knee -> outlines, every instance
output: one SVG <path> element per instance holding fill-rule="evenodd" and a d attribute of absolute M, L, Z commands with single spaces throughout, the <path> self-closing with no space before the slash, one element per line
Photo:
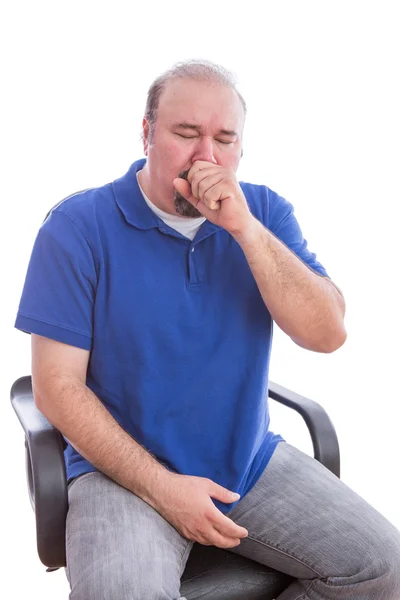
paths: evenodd
<path fill-rule="evenodd" d="M 387 587 L 392 595 L 389 595 L 386 597 L 396 600 L 400 599 L 400 535 L 399 538 L 399 543 L 397 547 L 397 552 L 390 555 L 390 557 L 387 557 L 386 568 Z"/>
<path fill-rule="evenodd" d="M 117 600 L 133 600 L 146 598 L 146 600 L 172 600 L 179 597 L 179 584 L 177 593 L 170 592 L 157 575 L 148 573 L 136 573 L 133 565 L 132 572 L 123 574 L 114 569 L 110 564 L 110 569 L 102 569 L 102 573 L 94 573 L 89 576 L 82 576 L 79 580 L 75 581 L 71 587 L 70 600 Z"/>
<path fill-rule="evenodd" d="M 373 565 L 374 578 L 377 597 L 385 591 L 384 598 L 388 600 L 400 600 L 400 533 L 393 538 L 381 543 L 379 546 L 374 548 L 374 553 L 371 557 Z"/>
<path fill-rule="evenodd" d="M 92 585 L 90 580 L 76 585 L 71 590 L 69 600 L 110 600 L 111 597 L 114 600 L 133 600 L 146 598 L 146 600 L 159 600 L 162 598 L 166 600 L 172 600 L 171 596 L 163 595 L 163 591 L 162 587 L 156 587 L 151 581 L 141 587 L 137 582 L 125 581 L 114 582 L 114 585 L 105 585 L 100 591 L 96 585 Z"/>

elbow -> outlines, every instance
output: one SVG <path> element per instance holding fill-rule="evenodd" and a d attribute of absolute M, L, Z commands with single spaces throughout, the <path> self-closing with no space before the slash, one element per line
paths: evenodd
<path fill-rule="evenodd" d="M 42 394 L 40 390 L 40 386 L 37 383 L 36 378 L 34 374 L 33 373 L 31 378 L 32 384 L 32 389 L 34 400 L 36 406 L 40 411 L 40 405 L 42 402 Z"/>
<path fill-rule="evenodd" d="M 324 336 L 317 339 L 305 338 L 301 338 L 292 336 L 292 339 L 296 344 L 304 349 L 320 353 L 330 354 L 339 349 L 345 342 L 347 338 L 347 333 L 343 324 L 333 332 L 331 330 L 328 334 L 325 332 Z"/>
<path fill-rule="evenodd" d="M 320 344 L 319 352 L 329 354 L 334 352 L 344 345 L 347 338 L 347 333 L 343 324 L 338 331 L 336 331 L 324 339 L 323 343 Z"/>
<path fill-rule="evenodd" d="M 56 399 L 60 396 L 60 390 L 58 378 L 43 378 L 32 376 L 32 387 L 34 400 L 36 408 L 48 419 L 50 420 L 51 413 L 55 412 L 57 408 L 57 403 Z"/>
<path fill-rule="evenodd" d="M 37 409 L 45 416 L 47 416 L 46 413 L 46 398 L 45 394 L 41 391 L 40 391 L 38 386 L 36 385 L 35 384 L 33 377 L 32 379 L 32 383 L 34 402 Z"/>

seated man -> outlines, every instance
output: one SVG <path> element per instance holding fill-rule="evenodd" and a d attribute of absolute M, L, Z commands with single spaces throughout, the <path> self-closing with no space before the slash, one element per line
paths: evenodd
<path fill-rule="evenodd" d="M 288 574 L 296 579 L 278 599 L 347 600 L 400 600 L 400 535 L 397 529 L 318 462 L 288 444 L 270 430 L 267 395 L 273 320 L 300 346 L 317 352 L 332 353 L 346 341 L 343 296 L 306 244 L 290 203 L 266 187 L 238 182 L 235 175 L 241 158 L 246 106 L 229 71 L 207 62 L 192 61 L 175 66 L 150 85 L 143 125 L 144 158 L 135 162 L 124 176 L 104 186 L 78 193 L 56 205 L 42 226 L 34 246 L 16 322 L 18 328 L 32 334 L 32 374 L 36 405 L 67 439 L 66 457 L 70 504 L 67 522 L 67 574 L 71 588 L 70 600 L 179 599 L 181 576 L 194 541 L 225 548 Z"/>

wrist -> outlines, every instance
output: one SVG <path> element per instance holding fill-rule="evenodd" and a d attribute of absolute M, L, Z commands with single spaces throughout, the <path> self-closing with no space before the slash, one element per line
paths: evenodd
<path fill-rule="evenodd" d="M 243 249 L 247 246 L 256 243 L 260 235 L 264 228 L 261 222 L 251 214 L 248 220 L 240 229 L 236 231 L 231 234 L 232 236 Z"/>
<path fill-rule="evenodd" d="M 170 471 L 163 466 L 159 465 L 161 467 L 154 472 L 146 487 L 146 490 L 143 499 L 156 510 L 159 512 L 161 510 L 166 498 L 169 494 L 169 490 L 174 486 L 174 478 L 176 474 Z"/>

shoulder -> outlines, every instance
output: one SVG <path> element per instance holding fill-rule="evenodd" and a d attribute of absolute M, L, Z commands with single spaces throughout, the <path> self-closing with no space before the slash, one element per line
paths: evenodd
<path fill-rule="evenodd" d="M 101 187 L 91 188 L 75 192 L 64 198 L 51 208 L 46 216 L 45 222 L 57 215 L 64 217 L 64 220 L 68 220 L 75 223 L 77 227 L 87 230 L 100 218 L 106 218 L 107 208 L 110 210 L 115 206 L 111 183 L 109 183 Z"/>
<path fill-rule="evenodd" d="M 126 204 L 128 212 L 132 210 L 132 206 L 136 197 L 141 197 L 136 178 L 136 172 L 143 167 L 145 160 L 141 159 L 132 164 L 125 175 L 100 187 L 95 187 L 75 192 L 58 202 L 49 212 L 46 219 L 52 216 L 61 215 L 60 219 L 69 220 L 86 232 L 90 232 L 102 238 L 110 229 L 113 222 L 115 226 L 111 228 L 116 231 L 121 224 L 121 215 Z"/>
<path fill-rule="evenodd" d="M 280 221 L 285 216 L 293 211 L 293 206 L 287 200 L 265 185 L 253 184 L 241 181 L 240 185 L 249 205 L 251 211 L 266 227 L 270 227 Z"/>
<path fill-rule="evenodd" d="M 100 187 L 78 191 L 64 198 L 51 208 L 45 218 L 40 228 L 37 239 L 45 244 L 45 248 L 51 248 L 53 253 L 60 251 L 74 257 L 74 261 L 81 259 L 92 261 L 99 267 L 101 260 L 101 254 L 102 238 L 110 220 L 110 214 L 115 213 L 115 204 L 110 183 Z"/>

